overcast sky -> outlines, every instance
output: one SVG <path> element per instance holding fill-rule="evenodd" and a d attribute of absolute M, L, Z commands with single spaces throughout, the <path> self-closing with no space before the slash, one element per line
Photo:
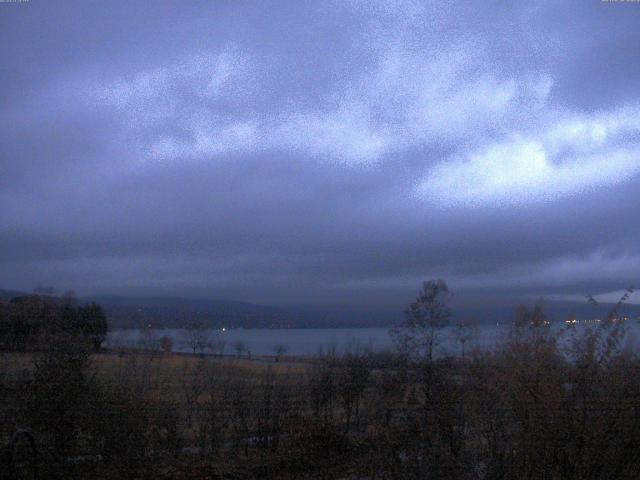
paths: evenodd
<path fill-rule="evenodd" d="M 32 0 L 27 3 L 0 3 L 0 288 L 30 289 L 39 284 L 74 290 L 79 294 L 142 294 L 235 299 L 272 304 L 401 305 L 414 296 L 423 279 L 442 277 L 457 294 L 504 298 L 516 294 L 575 296 L 619 290 L 639 281 L 640 254 L 640 2 L 577 1 L 467 2 L 274 1 L 72 2 Z"/>

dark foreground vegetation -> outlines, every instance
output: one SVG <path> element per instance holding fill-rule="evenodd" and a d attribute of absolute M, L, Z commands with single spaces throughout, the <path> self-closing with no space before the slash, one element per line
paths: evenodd
<path fill-rule="evenodd" d="M 18 351 L 37 350 L 42 348 L 41 340 L 48 337 L 61 335 L 72 336 L 83 342 L 91 342 L 95 351 L 99 350 L 106 337 L 107 331 L 107 320 L 101 306 L 94 303 L 79 306 L 73 294 L 61 296 L 33 294 L 17 296 L 6 302 L 0 299 L 0 350 Z"/>
<path fill-rule="evenodd" d="M 327 354 L 307 363 L 275 363 L 268 365 L 242 360 L 136 352 L 92 353 L 91 344 L 70 333 L 49 334 L 40 339 L 41 351 L 27 353 L 3 352 L 0 370 L 0 444 L 5 445 L 14 431 L 25 428 L 32 432 L 38 448 L 39 478 L 158 479 L 631 479 L 640 478 L 640 358 L 619 348 L 625 328 L 612 320 L 580 334 L 571 328 L 560 334 L 569 337 L 560 344 L 558 336 L 551 333 L 541 308 L 520 310 L 511 334 L 491 352 L 468 352 L 462 357 L 451 358 L 433 355 L 439 326 L 446 322 L 447 311 L 435 298 L 422 297 L 434 309 L 410 309 L 409 320 L 398 334 L 400 350 L 392 354 L 376 354 L 355 348 L 342 357 Z M 27 441 L 16 442 L 16 475 L 30 475 L 33 467 Z"/>

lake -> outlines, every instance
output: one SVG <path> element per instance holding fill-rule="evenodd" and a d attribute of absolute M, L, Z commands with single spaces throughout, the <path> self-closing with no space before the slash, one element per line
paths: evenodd
<path fill-rule="evenodd" d="M 286 355 L 305 356 L 313 355 L 334 348 L 339 354 L 355 346 L 377 351 L 382 351 L 394 348 L 388 328 L 335 328 L 281 329 L 238 329 L 223 330 L 205 330 L 206 342 L 218 350 L 224 344 L 224 354 L 235 354 L 237 342 L 242 342 L 253 355 L 274 355 L 276 347 L 281 346 L 286 347 Z M 109 333 L 105 347 L 139 347 L 157 345 L 161 337 L 166 336 L 173 340 L 173 352 L 192 352 L 189 340 L 190 332 L 182 329 L 158 329 L 149 331 L 133 330 L 116 330 Z M 477 348 L 482 349 L 491 349 L 508 334 L 509 325 L 478 325 L 465 346 L 467 351 Z M 459 355 L 461 351 L 461 343 L 457 338 L 454 328 L 448 327 L 441 332 L 439 354 Z M 636 321 L 625 322 L 628 330 L 623 348 L 636 349 L 640 346 L 640 324 Z M 567 330 L 565 325 L 556 324 L 550 328 L 556 331 Z M 590 327 L 579 325 L 575 329 L 579 332 Z M 205 353 L 212 353 L 211 348 L 205 349 Z"/>

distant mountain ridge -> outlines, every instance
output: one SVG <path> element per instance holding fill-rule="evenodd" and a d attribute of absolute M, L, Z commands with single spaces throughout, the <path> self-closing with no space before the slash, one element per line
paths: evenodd
<path fill-rule="evenodd" d="M 12 298 L 26 295 L 30 295 L 29 294 L 24 292 L 12 290 L 8 290 L 0 289 L 0 299 L 8 301 Z"/>
<path fill-rule="evenodd" d="M 292 321 L 291 313 L 280 307 L 258 305 L 239 301 L 219 300 L 190 299 L 178 297 L 130 297 L 96 296 L 80 300 L 93 301 L 103 306 L 113 328 L 137 328 L 143 325 L 150 325 L 154 327 L 179 328 L 192 324 L 199 324 L 208 327 L 282 328 L 288 327 Z"/>
<path fill-rule="evenodd" d="M 193 299 L 178 297 L 155 297 L 89 296 L 77 298 L 80 303 L 96 302 L 102 306 L 107 316 L 111 330 L 146 327 L 161 328 L 183 328 L 189 325 L 198 324 L 208 328 L 322 328 L 351 327 L 388 327 L 403 319 L 403 309 L 366 309 L 308 306 L 291 307 L 260 305 L 242 301 Z M 482 323 L 506 323 L 513 320 L 515 308 L 518 304 L 533 305 L 531 298 L 511 298 L 499 302 L 470 300 L 464 303 L 452 302 L 452 321 L 464 320 Z M 564 301 L 544 301 L 545 310 L 552 321 L 561 322 L 570 317 L 582 319 L 601 318 L 609 312 L 613 304 L 603 303 L 596 307 L 586 302 Z M 640 305 L 625 304 L 621 313 L 636 318 L 640 315 Z M 17 296 L 30 295 L 25 292 L 0 289 L 0 298 L 6 301 Z"/>

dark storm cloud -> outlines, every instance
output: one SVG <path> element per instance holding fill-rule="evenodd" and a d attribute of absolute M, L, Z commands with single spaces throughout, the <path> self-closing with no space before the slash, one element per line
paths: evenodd
<path fill-rule="evenodd" d="M 1 286 L 28 289 L 41 282 L 86 293 L 154 293 L 226 297 L 265 302 L 297 302 L 402 304 L 424 277 L 444 276 L 456 291 L 492 295 L 577 293 L 616 290 L 638 280 L 640 224 L 634 217 L 640 202 L 640 107 L 637 53 L 640 6 L 595 2 L 468 6 L 401 2 L 348 2 L 270 6 L 187 2 L 158 5 L 130 2 L 102 4 L 33 2 L 0 6 L 0 52 L 4 67 L 0 73 L 0 199 L 4 219 L 0 235 Z"/>

